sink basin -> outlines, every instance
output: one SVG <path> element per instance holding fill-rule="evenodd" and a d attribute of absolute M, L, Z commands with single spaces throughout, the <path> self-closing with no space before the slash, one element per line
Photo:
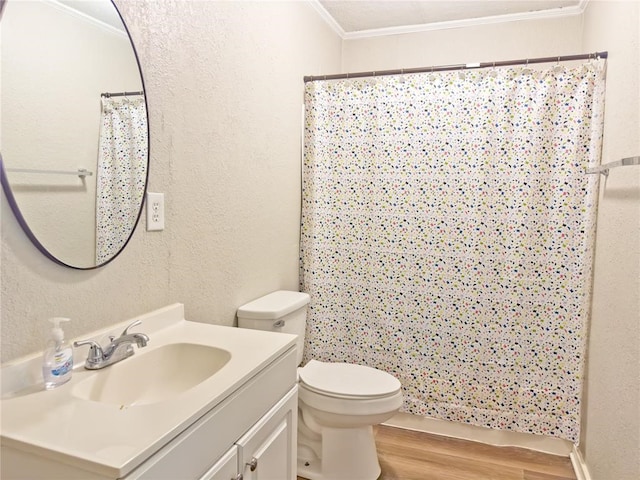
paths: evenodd
<path fill-rule="evenodd" d="M 140 350 L 133 356 L 113 365 L 97 370 L 95 374 L 74 386 L 73 395 L 82 399 L 111 404 L 126 406 L 152 404 L 170 399 L 196 386 L 222 369 L 231 358 L 231 354 L 226 350 L 210 346 L 188 343 L 171 343 L 148 351 Z"/>

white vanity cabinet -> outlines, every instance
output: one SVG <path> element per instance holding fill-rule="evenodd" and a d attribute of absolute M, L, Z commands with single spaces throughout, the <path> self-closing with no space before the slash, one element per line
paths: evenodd
<path fill-rule="evenodd" d="M 292 369 L 295 376 L 295 348 L 246 383 L 241 389 L 199 420 L 138 468 L 124 478 L 128 480 L 272 480 L 295 480 L 297 429 L 297 385 L 290 382 L 296 378 L 286 371 Z"/>
<path fill-rule="evenodd" d="M 182 304 L 175 304 L 139 317 L 153 343 L 120 363 L 95 372 L 78 368 L 69 383 L 47 392 L 34 379 L 40 378 L 41 355 L 33 355 L 2 367 L 2 387 L 0 437 L 0 479 L 7 480 L 45 479 L 52 480 L 266 480 L 296 480 L 297 402 L 297 368 L 296 339 L 294 335 L 228 327 L 185 321 Z M 181 361 L 174 376 L 155 376 L 158 356 L 172 352 L 191 352 L 191 356 L 175 357 Z M 96 392 L 86 387 L 106 385 L 119 395 L 129 394 L 142 384 L 154 389 L 155 397 L 140 393 L 141 402 L 113 401 L 104 388 Z M 209 376 L 194 382 L 191 377 L 203 371 L 202 364 L 225 350 L 227 361 Z M 118 334 L 131 320 L 91 335 L 96 342 L 105 335 Z"/>
<path fill-rule="evenodd" d="M 297 425 L 297 389 L 295 386 L 281 401 L 240 439 L 235 445 L 198 480 L 294 480 L 296 476 L 295 472 L 296 462 L 295 449 Z"/>

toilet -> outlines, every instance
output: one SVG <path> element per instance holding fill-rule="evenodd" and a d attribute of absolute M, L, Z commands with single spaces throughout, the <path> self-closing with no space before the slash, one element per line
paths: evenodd
<path fill-rule="evenodd" d="M 389 419 L 399 410 L 403 401 L 400 382 L 390 374 L 367 366 L 344 363 L 332 363 L 310 360 L 305 366 L 298 368 L 298 405 L 297 475 L 312 480 L 376 480 L 381 472 L 378 460 L 372 427 Z M 287 333 L 298 335 L 297 343 L 298 365 L 302 363 L 307 311 L 310 297 L 307 293 L 280 290 L 257 299 L 239 308 L 237 313 L 238 327 Z"/>

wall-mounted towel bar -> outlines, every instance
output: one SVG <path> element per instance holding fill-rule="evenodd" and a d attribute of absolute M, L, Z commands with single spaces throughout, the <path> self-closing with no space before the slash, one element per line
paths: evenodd
<path fill-rule="evenodd" d="M 92 172 L 82 168 L 80 168 L 74 171 L 49 170 L 39 169 L 13 168 L 12 168 L 5 169 L 9 172 L 24 173 L 47 174 L 77 175 L 78 177 L 83 178 L 87 176 L 91 176 L 94 174 Z"/>
<path fill-rule="evenodd" d="M 640 156 L 633 156 L 635 157 L 622 158 L 624 159 L 615 162 L 611 162 L 600 166 L 590 168 L 586 170 L 586 174 L 597 174 L 599 173 L 608 176 L 610 169 L 622 166 L 640 165 Z"/>

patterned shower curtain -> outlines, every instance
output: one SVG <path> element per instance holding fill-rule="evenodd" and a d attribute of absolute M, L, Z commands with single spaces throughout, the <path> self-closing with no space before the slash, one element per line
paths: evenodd
<path fill-rule="evenodd" d="M 97 173 L 96 212 L 96 261 L 98 266 L 113 257 L 127 241 L 137 220 L 143 198 L 146 180 L 148 140 L 146 107 L 144 97 L 131 99 L 126 97 L 121 100 L 103 97 Z"/>
<path fill-rule="evenodd" d="M 385 370 L 401 380 L 405 399 L 403 412 L 487 427 L 554 436 L 577 442 L 589 311 L 598 177 L 585 174 L 585 168 L 599 164 L 604 104 L 604 64 L 595 62 L 573 67 L 488 69 L 336 81 L 317 81 L 306 84 L 301 247 L 301 289 L 311 295 L 305 359 L 353 362 Z"/>

